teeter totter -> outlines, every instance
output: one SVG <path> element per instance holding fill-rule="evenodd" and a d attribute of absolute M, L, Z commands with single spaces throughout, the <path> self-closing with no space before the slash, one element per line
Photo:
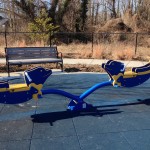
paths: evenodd
<path fill-rule="evenodd" d="M 79 110 L 90 109 L 94 107 L 92 105 L 85 102 L 84 99 L 94 92 L 96 90 L 103 87 L 112 85 L 115 87 L 132 87 L 137 86 L 143 83 L 149 79 L 150 77 L 150 63 L 140 67 L 135 67 L 130 70 L 132 71 L 125 71 L 125 67 L 123 63 L 116 61 L 110 60 L 106 63 L 102 63 L 102 68 L 108 73 L 110 80 L 96 84 L 84 92 L 79 96 L 57 89 L 43 89 L 43 84 L 52 73 L 52 71 L 41 67 L 37 67 L 30 70 L 26 70 L 24 73 L 24 77 L 25 83 L 19 84 L 10 84 L 6 81 L 0 81 L 0 103 L 7 104 L 17 104 L 25 102 L 30 100 L 31 99 L 35 99 L 42 98 L 42 95 L 49 94 L 56 94 L 64 96 L 69 98 L 70 99 L 70 103 L 68 105 L 68 109 L 72 111 Z"/>

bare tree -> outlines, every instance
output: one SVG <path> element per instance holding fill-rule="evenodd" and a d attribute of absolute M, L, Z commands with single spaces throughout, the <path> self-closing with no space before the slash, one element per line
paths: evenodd
<path fill-rule="evenodd" d="M 95 20 L 95 25 L 99 24 L 98 23 L 98 16 L 100 4 L 99 1 L 96 5 L 96 9 Z"/>
<path fill-rule="evenodd" d="M 150 0 L 81 0 L 45 0 L 0 0 L 0 11 L 1 15 L 2 13 L 9 18 L 10 29 L 9 30 L 13 31 L 25 29 L 24 27 L 30 22 L 34 22 L 36 17 L 38 17 L 42 8 L 43 8 L 47 11 L 48 15 L 48 17 L 52 18 L 51 22 L 49 23 L 54 23 L 54 25 L 58 25 L 61 27 L 61 31 L 74 31 L 72 32 L 80 31 L 84 31 L 91 30 L 93 26 L 99 26 L 103 25 L 110 19 L 121 17 L 123 17 L 126 11 L 130 8 L 132 17 L 135 13 L 141 20 L 142 18 L 143 22 L 147 24 L 150 20 Z M 87 27 L 88 25 L 87 30 L 86 29 L 86 25 Z M 82 7 L 81 9 L 81 5 L 83 5 Z"/>
<path fill-rule="evenodd" d="M 111 18 L 116 18 L 117 17 L 116 8 L 116 0 L 108 0 L 106 1 L 107 3 L 108 8 L 107 6 L 108 10 L 109 9 L 111 13 L 110 12 Z"/>
<path fill-rule="evenodd" d="M 62 19 L 63 19 L 63 27 L 65 27 L 67 31 L 74 32 L 76 32 L 76 21 L 78 17 L 79 19 L 79 12 L 80 4 L 80 0 L 71 0 L 70 4 L 68 6 L 67 13 L 65 13 Z"/>

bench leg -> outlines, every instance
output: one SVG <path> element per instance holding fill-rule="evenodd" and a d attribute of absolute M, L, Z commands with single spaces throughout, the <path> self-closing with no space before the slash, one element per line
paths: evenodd
<path fill-rule="evenodd" d="M 63 71 L 63 61 L 62 63 L 56 63 L 56 68 L 58 68 L 58 64 L 60 65 L 62 73 Z"/>
<path fill-rule="evenodd" d="M 63 63 L 64 62 L 60 63 L 62 73 L 63 71 Z"/>
<path fill-rule="evenodd" d="M 10 77 L 10 67 L 8 62 L 7 64 L 7 69 L 8 77 Z"/>

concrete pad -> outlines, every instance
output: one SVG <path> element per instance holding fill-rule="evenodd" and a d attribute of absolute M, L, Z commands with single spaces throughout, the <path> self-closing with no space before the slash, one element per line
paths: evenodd
<path fill-rule="evenodd" d="M 63 111 L 65 112 L 61 111 L 60 112 L 56 112 L 48 113 L 38 114 L 31 116 L 33 119 L 32 121 L 34 122 L 33 137 L 34 138 L 45 138 L 62 137 L 66 137 L 76 135 L 74 127 L 72 120 L 71 114 L 69 112 Z"/>
<path fill-rule="evenodd" d="M 79 150 L 80 148 L 77 137 L 75 136 L 70 136 L 68 137 L 61 137 L 57 138 L 41 139 L 33 139 L 31 143 L 31 147 L 30 150 L 43 150 L 47 149 L 52 150 Z"/>
<path fill-rule="evenodd" d="M 77 59 L 63 58 L 63 63 L 66 64 L 78 64 L 93 65 L 102 65 L 102 63 L 104 63 L 108 61 L 109 60 L 99 59 Z M 130 61 L 129 59 L 129 61 L 115 60 L 118 61 L 122 62 L 126 65 L 124 66 L 131 67 L 138 67 L 143 65 L 147 63 L 148 62 L 142 61 Z M 0 58 L 0 64 L 6 64 L 6 59 L 4 58 Z"/>
<path fill-rule="evenodd" d="M 6 58 L 0 58 L 0 64 L 6 64 Z"/>
<path fill-rule="evenodd" d="M 8 141 L 2 142 L 0 142 L 0 149 L 3 150 L 21 150 L 19 149 L 24 150 L 25 150 L 29 149 L 30 145 L 30 141 L 28 140 L 25 140 L 21 141 L 10 141 L 6 142 Z"/>
<path fill-rule="evenodd" d="M 150 146 L 150 130 L 138 130 L 140 131 L 135 131 L 123 132 L 122 134 L 126 139 L 130 145 L 131 145 L 133 149 L 138 150 L 149 150 Z"/>
<path fill-rule="evenodd" d="M 22 140 L 28 140 L 32 137 L 31 136 L 33 125 L 33 123 L 29 120 L 18 120 L 20 121 L 16 120 L 18 121 L 4 121 L 0 122 L 0 141 L 7 141 Z"/>
<path fill-rule="evenodd" d="M 107 133 L 105 134 L 95 134 L 81 135 L 79 136 L 79 140 L 81 144 L 82 149 L 85 150 L 132 150 L 132 147 L 130 145 L 123 136 L 119 133 Z"/>
<path fill-rule="evenodd" d="M 0 73 L 0 80 L 6 80 L 19 79 L 24 77 L 23 72 L 15 72 L 11 73 L 11 76 L 9 78 L 8 73 Z"/>
<path fill-rule="evenodd" d="M 76 129 L 78 135 L 85 135 L 85 134 L 87 135 L 103 133 L 114 132 L 118 132 L 116 125 L 116 123 L 111 121 L 108 116 L 109 113 L 112 113 L 112 115 L 116 113 L 122 113 L 118 110 L 114 109 L 105 109 L 105 110 L 97 112 L 93 112 L 93 113 L 91 112 L 83 114 L 83 115 L 81 114 L 78 116 L 74 118 L 73 119 Z"/>
<path fill-rule="evenodd" d="M 65 59 L 67 58 L 63 59 L 65 65 L 66 64 L 78 64 L 93 65 L 102 65 L 102 63 L 104 63 L 108 61 L 109 60 L 97 59 Z M 129 61 L 131 60 L 127 61 L 115 60 L 118 61 L 123 62 L 124 63 L 126 67 L 138 67 L 146 64 L 148 62 L 141 61 L 143 62 L 139 61 Z"/>
<path fill-rule="evenodd" d="M 131 150 L 135 149 L 140 150 L 140 149 L 145 150 L 149 149 L 149 143 L 150 117 L 149 113 L 150 111 L 149 107 L 150 103 L 149 91 L 150 87 L 150 80 L 139 86 L 132 88 L 115 88 L 111 86 L 99 89 L 85 99 L 86 102 L 92 103 L 96 108 L 90 111 L 75 112 L 65 111 L 69 101 L 67 98 L 57 95 L 45 95 L 43 99 L 36 101 L 31 100 L 26 103 L 18 105 L 8 105 L 0 104 L 0 149 L 9 149 L 11 146 L 11 150 L 22 149 L 39 150 L 37 149 L 64 150 L 76 150 L 80 149 L 85 150 L 93 150 L 97 149 L 106 150 Z M 106 74 L 92 73 L 75 73 L 73 74 L 56 74 L 51 76 L 45 83 L 44 88 L 53 88 L 60 89 L 79 95 L 95 84 L 108 80 L 108 76 Z M 19 82 L 23 79 L 19 79 L 12 82 Z"/>
<path fill-rule="evenodd" d="M 5 105 L 5 106 L 2 110 L 0 114 L 0 122 L 9 121 L 25 120 L 30 119 L 30 116 L 34 114 L 35 114 L 35 108 L 30 106 L 30 105 L 23 106 L 17 105 Z"/>
<path fill-rule="evenodd" d="M 39 108 L 41 106 L 51 106 L 51 110 L 52 108 L 51 112 L 53 110 L 54 111 L 53 107 L 54 108 L 56 108 L 52 105 L 62 105 L 60 106 L 65 105 L 67 105 L 69 101 L 68 100 L 67 98 L 59 95 L 53 94 L 49 95 L 42 95 L 43 98 L 42 98 L 38 100 L 38 104 Z"/>

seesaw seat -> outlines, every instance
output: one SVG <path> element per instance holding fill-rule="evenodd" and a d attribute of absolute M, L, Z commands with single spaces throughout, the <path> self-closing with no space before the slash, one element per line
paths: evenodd
<path fill-rule="evenodd" d="M 143 66 L 139 67 L 135 67 L 130 70 L 132 71 L 125 71 L 125 67 L 123 63 L 116 61 L 110 60 L 106 63 L 103 63 L 102 66 L 108 74 L 111 79 L 113 82 L 113 86 L 118 86 L 131 87 L 136 86 L 141 84 L 150 78 L 150 63 L 147 64 Z"/>
<path fill-rule="evenodd" d="M 39 88 L 41 88 L 46 79 L 52 74 L 52 71 L 48 69 L 45 69 L 41 67 L 38 67 L 24 71 L 24 83 L 10 84 L 9 85 L 8 81 L 0 81 L 0 92 L 3 91 L 1 92 L 8 91 L 12 91 L 16 92 L 21 91 L 26 91 L 30 89 L 30 87 Z"/>
<path fill-rule="evenodd" d="M 43 85 L 46 80 L 52 73 L 52 71 L 51 70 L 40 67 L 37 67 L 32 69 L 24 71 L 24 83 L 12 84 L 10 84 L 6 81 L 0 81 L 0 103 L 11 104 L 15 104 L 25 102 L 33 98 L 34 99 L 38 99 L 42 94 L 41 90 L 43 86 Z"/>
<path fill-rule="evenodd" d="M 25 83 L 20 83 L 22 84 L 18 83 L 20 84 L 10 84 L 6 81 L 0 81 L 0 92 L 4 92 L 8 91 L 13 92 L 25 91 L 29 90 L 29 86 Z"/>
<path fill-rule="evenodd" d="M 125 71 L 123 77 L 124 78 L 131 78 L 137 76 L 137 73 L 132 71 Z"/>
<path fill-rule="evenodd" d="M 22 84 L 24 83 L 20 84 L 12 84 L 9 86 L 9 90 L 14 92 L 25 91 L 29 90 L 30 88 L 26 83 Z"/>
<path fill-rule="evenodd" d="M 31 88 L 27 85 L 26 81 L 27 83 L 26 77 L 25 79 L 25 83 L 10 84 L 9 85 L 8 81 L 0 81 L 0 92 L 3 92 L 8 91 L 13 92 L 26 91 L 30 89 Z M 26 76 L 25 72 L 26 72 L 25 70 L 24 75 L 25 76 Z"/>

